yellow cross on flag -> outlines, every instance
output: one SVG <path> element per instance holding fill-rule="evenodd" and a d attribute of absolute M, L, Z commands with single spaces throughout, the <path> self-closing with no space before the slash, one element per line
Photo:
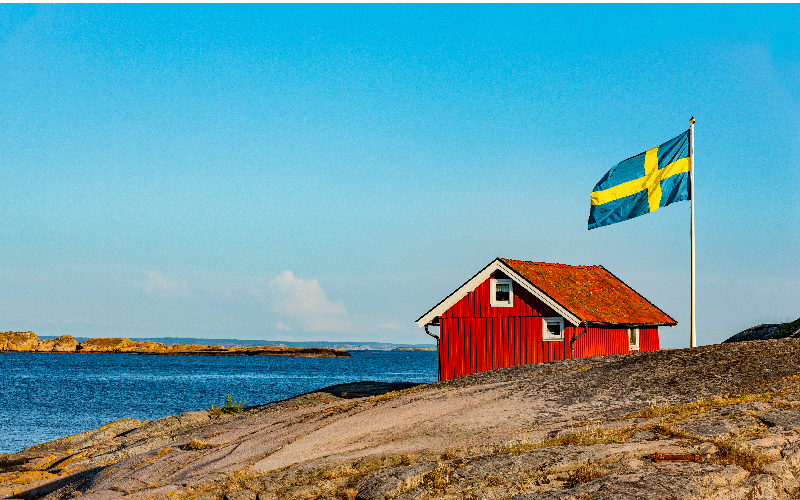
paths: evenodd
<path fill-rule="evenodd" d="M 619 163 L 610 170 L 597 184 L 592 192 L 589 222 L 589 229 L 603 226 L 630 219 L 651 212 L 675 202 L 690 199 L 689 190 L 691 163 L 689 156 L 689 130 L 677 137 L 661 145 Z"/>

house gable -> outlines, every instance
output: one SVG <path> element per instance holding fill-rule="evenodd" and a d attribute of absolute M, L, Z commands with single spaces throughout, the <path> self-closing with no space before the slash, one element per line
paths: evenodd
<path fill-rule="evenodd" d="M 492 283 L 507 277 L 498 271 L 464 296 L 441 314 L 440 319 L 455 318 L 490 318 L 513 317 L 547 317 L 560 316 L 550 307 L 517 283 L 512 281 L 512 296 L 513 302 L 512 307 L 500 307 L 491 305 Z"/>
<path fill-rule="evenodd" d="M 499 258 L 493 261 L 464 284 L 421 317 L 416 322 L 420 328 L 431 323 L 455 305 L 463 298 L 476 289 L 496 273 L 501 273 L 512 280 L 515 288 L 524 290 L 544 304 L 573 325 L 580 325 L 581 319 L 535 286 Z M 515 296 L 515 308 L 491 308 L 494 309 L 516 309 L 517 301 Z M 490 308 L 488 299 L 486 302 L 486 309 Z M 504 314 L 498 310 L 497 314 L 502 316 Z"/>

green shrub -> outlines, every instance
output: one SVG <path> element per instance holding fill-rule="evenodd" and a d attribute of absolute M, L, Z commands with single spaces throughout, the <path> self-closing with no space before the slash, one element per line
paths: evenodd
<path fill-rule="evenodd" d="M 230 414 L 240 413 L 244 411 L 244 404 L 241 402 L 233 402 L 230 394 L 228 394 L 225 406 L 219 407 L 215 407 L 212 403 L 211 413 L 215 415 Z"/>

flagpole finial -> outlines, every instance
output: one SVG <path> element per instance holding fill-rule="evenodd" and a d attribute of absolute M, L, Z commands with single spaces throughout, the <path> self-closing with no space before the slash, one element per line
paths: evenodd
<path fill-rule="evenodd" d="M 690 119 L 690 124 L 694 124 L 696 121 L 693 116 Z"/>

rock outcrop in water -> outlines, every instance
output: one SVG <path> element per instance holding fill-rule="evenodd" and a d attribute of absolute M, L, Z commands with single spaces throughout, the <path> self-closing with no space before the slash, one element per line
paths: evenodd
<path fill-rule="evenodd" d="M 29 331 L 30 332 L 8 332 L 0 333 L 0 351 L 15 352 L 25 352 L 36 351 L 39 343 L 40 342 L 38 338 L 33 332 Z"/>
<path fill-rule="evenodd" d="M 745 500 L 797 498 L 800 469 L 800 338 L 723 344 L 690 349 L 625 354 L 513 367 L 415 387 L 367 383 L 338 386 L 226 416 L 202 410 L 148 422 L 124 419 L 97 429 L 0 457 L 0 497 L 54 500 L 170 499 L 225 500 L 320 499 L 400 500 L 445 499 L 581 500 L 594 499 L 694 499 Z"/>
<path fill-rule="evenodd" d="M 42 352 L 76 352 L 77 348 L 79 344 L 75 338 L 70 335 L 66 335 L 53 339 L 40 340 L 35 351 Z"/>
<path fill-rule="evenodd" d="M 41 340 L 32 332 L 0 332 L 0 352 L 67 352 L 90 353 L 118 353 L 164 355 L 201 355 L 252 356 L 303 356 L 326 357 L 351 357 L 347 352 L 321 347 L 309 348 L 278 346 L 260 346 L 247 348 L 220 346 L 210 346 L 189 344 L 169 345 L 157 342 L 135 341 L 125 338 L 93 338 L 79 344 L 71 335 L 65 335 L 55 339 Z"/>

